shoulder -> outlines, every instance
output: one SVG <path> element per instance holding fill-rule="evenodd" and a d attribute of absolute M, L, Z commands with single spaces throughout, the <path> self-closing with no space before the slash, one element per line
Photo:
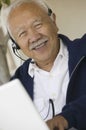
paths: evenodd
<path fill-rule="evenodd" d="M 26 60 L 19 68 L 22 69 L 25 69 L 23 70 L 28 69 L 28 67 L 31 61 L 31 59 Z"/>
<path fill-rule="evenodd" d="M 31 61 L 31 59 L 26 60 L 21 66 L 19 66 L 15 72 L 15 73 L 11 78 L 11 80 L 17 78 L 21 78 L 23 76 L 24 77 L 25 75 L 25 78 L 28 74 L 28 68 Z"/>
<path fill-rule="evenodd" d="M 64 41 L 73 42 L 82 41 L 86 41 L 86 34 L 85 34 L 79 38 L 74 38 L 72 41 L 68 36 L 61 34 L 58 35 L 59 37 L 60 38 Z"/>
<path fill-rule="evenodd" d="M 75 43 L 77 43 L 84 42 L 82 43 L 86 42 L 86 35 L 85 33 L 82 37 L 74 39 L 73 42 Z"/>
<path fill-rule="evenodd" d="M 85 48 L 86 49 L 86 34 L 85 34 L 81 37 L 80 38 L 76 38 L 72 40 L 66 36 L 62 34 L 57 35 L 60 37 L 58 38 L 61 38 L 64 44 L 69 48 L 73 47 L 76 48 L 76 47 L 81 48 Z M 85 51 L 86 51 L 86 50 L 85 50 Z"/>
<path fill-rule="evenodd" d="M 25 61 L 16 71 L 20 70 L 21 71 L 25 71 L 26 70 L 27 72 L 28 68 L 28 67 L 31 61 L 31 59 L 29 59 Z"/>

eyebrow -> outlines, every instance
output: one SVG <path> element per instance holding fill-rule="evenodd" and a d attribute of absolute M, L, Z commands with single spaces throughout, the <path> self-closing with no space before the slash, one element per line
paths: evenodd
<path fill-rule="evenodd" d="M 17 30 L 14 30 L 14 34 L 16 35 L 17 34 L 24 29 L 24 25 L 20 25 L 20 26 L 15 29 Z"/>
<path fill-rule="evenodd" d="M 37 19 L 36 18 L 33 22 L 33 24 L 37 22 L 40 22 L 41 20 L 41 18 Z"/>

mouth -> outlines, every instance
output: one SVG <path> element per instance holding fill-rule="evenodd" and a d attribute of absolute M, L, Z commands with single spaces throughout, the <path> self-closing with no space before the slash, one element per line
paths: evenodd
<path fill-rule="evenodd" d="M 35 43 L 31 44 L 30 48 L 28 49 L 32 50 L 36 50 L 41 48 L 47 44 L 48 40 L 49 39 L 45 39 L 41 40 Z"/>
<path fill-rule="evenodd" d="M 35 50 L 39 49 L 47 44 L 47 41 L 45 41 L 45 42 L 38 45 L 34 48 L 32 49 Z"/>

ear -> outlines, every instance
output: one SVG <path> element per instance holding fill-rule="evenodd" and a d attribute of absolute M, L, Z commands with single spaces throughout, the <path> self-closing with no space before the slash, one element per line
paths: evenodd
<path fill-rule="evenodd" d="M 51 16 L 50 16 L 54 23 L 55 22 L 56 24 L 56 17 L 55 13 L 52 13 Z"/>
<path fill-rule="evenodd" d="M 52 13 L 51 16 L 50 16 L 57 29 L 57 33 L 59 31 L 59 27 L 58 29 L 56 22 L 56 17 L 55 13 Z"/>

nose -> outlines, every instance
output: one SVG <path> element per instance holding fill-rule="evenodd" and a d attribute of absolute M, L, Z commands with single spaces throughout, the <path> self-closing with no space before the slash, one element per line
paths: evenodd
<path fill-rule="evenodd" d="M 32 43 L 33 43 L 41 38 L 41 34 L 36 30 L 34 29 L 29 29 L 29 33 L 28 38 L 29 36 L 29 42 Z"/>

